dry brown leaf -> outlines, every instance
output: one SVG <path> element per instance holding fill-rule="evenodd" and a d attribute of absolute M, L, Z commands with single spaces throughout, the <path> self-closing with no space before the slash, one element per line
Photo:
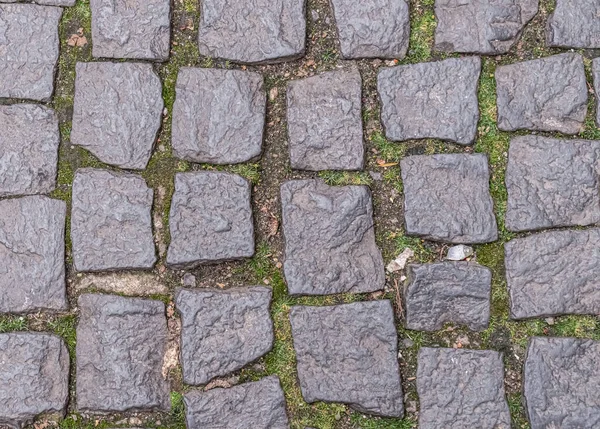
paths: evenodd
<path fill-rule="evenodd" d="M 392 163 L 387 163 L 379 164 L 380 167 L 385 168 L 398 165 L 398 163 L 396 162 L 390 162 Z"/>
<path fill-rule="evenodd" d="M 73 47 L 82 47 L 86 45 L 87 43 L 87 39 L 85 36 L 78 34 L 72 34 L 68 40 L 67 41 L 67 45 Z"/>

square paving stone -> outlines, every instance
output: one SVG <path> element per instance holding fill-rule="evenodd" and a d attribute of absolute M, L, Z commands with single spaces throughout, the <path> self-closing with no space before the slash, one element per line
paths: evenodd
<path fill-rule="evenodd" d="M 285 240 L 285 252 L 284 271 L 289 294 L 322 295 L 340 293 L 363 293 L 384 289 L 385 277 L 383 259 L 375 241 L 373 214 L 371 192 L 367 186 L 344 186 L 332 187 L 319 180 L 298 180 L 285 182 L 281 187 L 282 221 Z"/>
<path fill-rule="evenodd" d="M 471 0 L 467 1 L 445 0 L 435 0 L 435 15 L 437 19 L 437 25 L 435 35 L 435 49 L 439 51 L 467 53 L 477 53 L 487 55 L 495 55 L 507 53 L 520 37 L 525 25 L 537 14 L 539 0 Z"/>
<path fill-rule="evenodd" d="M 159 301 L 137 298 L 126 298 L 112 295 L 84 294 L 79 297 L 78 304 L 80 315 L 77 332 L 76 355 L 77 359 L 76 378 L 77 410 L 86 412 L 166 411 L 170 410 L 169 384 L 162 376 L 163 361 L 167 345 L 167 324 L 164 304 Z"/>
<path fill-rule="evenodd" d="M 406 0 L 331 0 L 337 28 L 342 57 L 347 59 L 366 58 L 388 58 L 401 59 L 405 57 L 408 48 L 410 31 L 409 8 Z"/>
<path fill-rule="evenodd" d="M 199 26 L 198 39 L 200 54 L 211 57 L 220 58 L 242 63 L 271 63 L 294 59 L 304 55 L 306 38 L 305 0 L 204 0 L 201 4 L 201 17 Z"/>
<path fill-rule="evenodd" d="M 600 427 L 600 397 L 597 390 L 600 385 L 600 342 L 584 339 L 535 337 L 530 340 L 524 370 L 524 397 L 531 428 L 538 429 L 560 428 L 565 429 L 594 429 Z"/>
<path fill-rule="evenodd" d="M 167 255 L 167 265 L 179 268 L 192 268 L 200 265 L 252 257 L 254 253 L 254 229 L 251 205 L 251 196 L 250 183 L 245 179 L 235 174 L 201 171 L 203 172 L 178 173 L 175 177 L 175 190 L 170 209 L 169 223 L 171 240 Z"/>
<path fill-rule="evenodd" d="M 306 79 L 289 82 L 287 90 L 287 120 L 291 168 L 317 171 L 322 170 L 361 170 L 364 162 L 363 130 L 361 108 L 361 76 L 357 70 L 326 72 Z"/>
<path fill-rule="evenodd" d="M 183 395 L 186 409 L 186 424 L 188 429 L 223 428 L 284 429 L 289 428 L 284 394 L 277 376 L 268 376 L 256 382 L 246 383 L 229 388 L 217 388 L 205 392 L 199 391 L 191 391 Z"/>
<path fill-rule="evenodd" d="M 582 55 L 573 53 L 566 53 L 503 66 L 498 66 L 495 73 L 497 88 L 498 128 L 504 131 L 513 131 L 523 129 L 541 131 L 555 131 L 567 134 L 576 134 L 582 130 L 587 112 L 588 91 Z"/>
<path fill-rule="evenodd" d="M 479 331 L 488 328 L 490 315 L 490 301 L 492 273 L 488 268 L 475 263 L 465 262 L 445 262 L 430 264 L 414 264 L 408 265 L 408 281 L 405 288 L 406 327 L 412 330 L 435 331 L 443 328 L 444 323 L 449 322 L 468 326 L 470 330 Z"/>
<path fill-rule="evenodd" d="M 596 0 L 557 0 L 555 9 L 548 19 L 547 26 L 547 42 L 548 46 L 556 47 L 573 48 L 596 49 L 600 48 L 600 3 Z"/>
<path fill-rule="evenodd" d="M 397 358 L 397 338 L 391 302 L 387 300 L 362 302 L 326 307 L 314 307 L 296 306 L 292 307 L 290 316 L 294 348 L 296 353 L 298 376 L 303 397 L 308 404 L 318 401 L 344 403 L 362 413 L 391 417 L 402 417 L 404 412 L 403 407 L 403 396 Z"/>
<path fill-rule="evenodd" d="M 92 36 L 93 40 L 92 53 L 94 57 L 138 59 L 164 61 L 169 58 L 170 42 L 170 34 L 171 4 L 170 0 L 90 0 L 92 16 Z"/>
<path fill-rule="evenodd" d="M 54 76 L 59 54 L 59 39 L 58 28 L 62 13 L 62 8 L 41 6 L 30 4 L 0 4 L 0 72 L 0 97 L 9 98 L 19 98 L 43 101 L 50 101 L 54 90 Z"/>
<path fill-rule="evenodd" d="M 16 199 L 0 200 L 0 313 L 23 313 L 44 310 L 58 311 L 67 309 L 65 278 L 65 231 L 66 204 L 62 201 L 51 199 L 44 196 L 31 196 Z"/>
<path fill-rule="evenodd" d="M 71 221 L 71 233 L 74 266 L 77 271 L 106 271 L 126 269 L 151 269 L 157 261 L 152 231 L 151 211 L 153 199 L 153 190 L 147 187 L 145 180 L 138 175 L 99 169 L 85 168 L 76 171 L 73 186 Z"/>
<path fill-rule="evenodd" d="M 404 214 L 407 234 L 435 241 L 460 244 L 493 242 L 498 239 L 497 225 L 493 209 L 493 203 L 489 190 L 489 173 L 487 156 L 483 154 L 440 154 L 427 156 L 411 156 L 401 160 L 401 171 L 404 188 Z"/>
<path fill-rule="evenodd" d="M 213 289 L 192 290 L 183 288 L 177 293 L 176 304 L 182 318 L 181 353 L 183 372 L 183 379 L 186 384 L 197 385 L 205 384 L 215 377 L 224 376 L 243 367 L 269 352 L 273 345 L 273 324 L 269 311 L 272 294 L 272 289 L 264 287 L 248 287 L 225 290 Z"/>
<path fill-rule="evenodd" d="M 473 143 L 476 135 L 479 112 L 477 92 L 482 60 L 478 57 L 466 57 L 464 58 L 453 58 L 441 61 L 400 66 L 382 69 L 378 76 L 378 92 L 381 98 L 382 108 L 381 116 L 386 135 L 390 140 L 401 141 L 415 139 L 435 138 L 468 145 Z"/>
<path fill-rule="evenodd" d="M 419 429 L 462 429 L 467 428 L 490 429 L 511 429 L 511 419 L 504 388 L 504 371 L 502 354 L 491 350 L 474 350 L 422 347 L 418 354 L 417 387 L 420 402 Z"/>
<path fill-rule="evenodd" d="M 261 153 L 265 123 L 266 103 L 266 94 L 263 87 L 263 76 L 257 73 L 234 70 L 191 68 L 186 67 L 179 70 L 176 87 L 176 98 L 173 109 L 173 120 L 172 143 L 174 152 L 177 157 L 194 162 L 218 164 L 231 164 L 245 162 L 259 157 Z"/>
<path fill-rule="evenodd" d="M 505 245 L 505 263 L 507 283 L 510 299 L 510 314 L 512 319 L 521 319 L 537 317 L 556 316 L 566 314 L 600 314 L 600 229 L 551 231 L 512 240 Z"/>
<path fill-rule="evenodd" d="M 57 336 L 37 333 L 2 333 L 0 337 L 0 426 L 6 426 L 20 428 L 27 424 L 31 424 L 35 417 L 42 414 L 63 416 L 66 409 L 69 392 L 68 382 L 69 378 L 69 354 L 63 340 Z"/>
<path fill-rule="evenodd" d="M 0 106 L 0 161 L 0 197 L 47 193 L 55 189 L 58 159 L 58 149 L 60 140 L 58 120 L 53 110 L 41 106 L 30 104 L 16 104 L 12 105 Z"/>
<path fill-rule="evenodd" d="M 526 231 L 554 227 L 591 225 L 600 222 L 600 141 L 572 140 L 561 140 L 537 136 L 514 137 L 510 144 L 508 164 L 506 174 L 506 184 L 508 192 L 508 199 L 506 215 L 506 228 L 512 231 Z"/>
<path fill-rule="evenodd" d="M 164 104 L 162 96 L 162 83 L 150 64 L 130 63 L 94 62 L 96 63 L 77 63 L 76 68 L 75 94 L 71 138 L 71 143 L 84 147 L 105 163 L 128 169 L 143 169 L 147 166 L 161 124 Z"/>

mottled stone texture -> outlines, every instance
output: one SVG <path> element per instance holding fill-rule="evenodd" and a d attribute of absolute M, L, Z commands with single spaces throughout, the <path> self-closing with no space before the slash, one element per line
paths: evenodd
<path fill-rule="evenodd" d="M 466 57 L 464 58 L 453 58 L 442 61 L 407 65 L 382 69 L 378 76 L 378 92 L 381 98 L 382 106 L 381 118 L 387 138 L 399 141 L 414 139 L 435 138 L 454 142 L 465 145 L 472 144 L 476 136 L 479 113 L 477 93 L 481 64 L 480 57 Z"/>
<path fill-rule="evenodd" d="M 41 101 L 49 101 L 54 91 L 54 76 L 59 54 L 59 40 L 58 27 L 62 12 L 61 8 L 41 6 L 30 4 L 0 4 L 0 61 L 0 97 L 29 99 Z"/>
<path fill-rule="evenodd" d="M 272 294 L 272 289 L 264 287 L 249 287 L 226 290 L 212 289 L 193 290 L 182 289 L 177 293 L 176 304 L 182 318 L 181 351 L 181 361 L 183 369 L 183 379 L 186 384 L 197 385 L 205 384 L 215 377 L 226 375 L 241 368 L 270 351 L 273 345 L 273 325 L 269 311 Z"/>
<path fill-rule="evenodd" d="M 420 405 L 419 429 L 462 429 L 467 428 L 490 429 L 511 429 L 511 419 L 504 389 L 504 372 L 502 354 L 495 351 L 435 348 L 422 347 L 418 354 L 417 387 Z"/>
<path fill-rule="evenodd" d="M 266 95 L 263 86 L 263 77 L 257 73 L 234 70 L 191 68 L 186 67 L 179 70 L 176 87 L 176 98 L 173 109 L 172 143 L 175 156 L 194 162 L 221 164 L 231 164 L 245 162 L 257 157 L 261 154 L 264 129 L 265 125 Z"/>
<path fill-rule="evenodd" d="M 571 230 L 561 231 L 552 231 L 512 240 L 505 245 L 505 259 L 507 283 L 510 296 L 510 311 L 512 319 L 518 319 L 569 314 L 600 314 L 600 228 L 576 231 Z"/>
<path fill-rule="evenodd" d="M 36 3 L 40 5 L 53 6 L 74 6 L 76 1 L 77 0 L 24 0 L 24 2 L 31 2 Z M 15 3 L 18 1 L 16 0 L 0 0 L 0 3 Z"/>
<path fill-rule="evenodd" d="M 198 391 L 192 391 L 185 394 L 184 399 L 186 410 L 186 423 L 188 429 L 223 428 L 284 429 L 290 428 L 286 412 L 284 394 L 277 376 L 269 376 L 259 381 L 247 383 L 226 389 L 218 388 L 206 392 Z"/>
<path fill-rule="evenodd" d="M 406 0 L 331 0 L 332 7 L 334 13 L 342 56 L 347 59 L 366 58 L 388 58 L 401 59 L 405 57 L 408 48 L 410 31 L 409 8 Z"/>
<path fill-rule="evenodd" d="M 483 243 L 495 241 L 498 237 L 496 220 L 494 215 L 492 199 L 489 190 L 489 174 L 487 157 L 483 154 L 440 154 L 428 156 L 411 156 L 401 160 L 401 171 L 405 194 L 404 211 L 407 234 L 449 243 Z"/>
<path fill-rule="evenodd" d="M 600 94 L 600 58 L 595 58 L 592 63 L 592 72 L 593 78 L 594 92 L 596 95 L 596 124 L 600 127 L 600 97 L 597 95 Z"/>
<path fill-rule="evenodd" d="M 128 169 L 144 169 L 149 161 L 157 134 L 161 124 L 164 103 L 162 97 L 162 83 L 150 64 L 96 62 L 94 63 L 77 63 L 76 68 L 75 95 L 71 139 L 72 144 L 83 146 L 105 163 Z"/>
<path fill-rule="evenodd" d="M 234 174 L 202 171 L 204 172 L 180 173 L 175 176 L 175 192 L 171 203 L 169 223 L 171 240 L 167 256 L 167 264 L 179 268 L 191 268 L 199 265 L 252 257 L 254 253 L 254 228 L 250 197 L 251 196 L 250 185 L 246 179 Z"/>
<path fill-rule="evenodd" d="M 582 55 L 573 53 L 566 53 L 534 60 L 497 67 L 496 71 L 498 118 L 498 128 L 504 131 L 513 131 L 521 129 L 544 131 L 556 131 L 568 134 L 576 134 L 582 130 L 587 112 L 587 97 L 588 91 Z"/>
<path fill-rule="evenodd" d="M 57 336 L 37 333 L 6 333 L 0 335 L 0 425 L 19 428 L 31 423 L 35 417 L 41 414 L 53 414 L 64 415 L 68 400 L 69 354 L 63 340 Z"/>
<path fill-rule="evenodd" d="M 341 70 L 321 74 L 310 78 L 289 82 L 287 90 L 287 124 L 289 140 L 291 168 L 317 171 L 322 170 L 355 170 L 362 169 L 364 161 L 363 131 L 361 109 L 361 77 L 358 70 Z"/>
<path fill-rule="evenodd" d="M 362 413 L 400 418 L 403 414 L 403 397 L 397 357 L 397 335 L 394 324 L 393 309 L 390 301 L 360 302 L 329 307 L 308 307 L 298 306 L 292 307 L 290 318 L 299 379 L 303 397 L 309 403 L 320 401 L 345 403 Z"/>
<path fill-rule="evenodd" d="M 22 313 L 43 310 L 65 310 L 67 305 L 65 281 L 64 240 L 66 205 L 63 201 L 53 200 L 42 195 L 0 201 L 0 313 Z"/>
<path fill-rule="evenodd" d="M 539 0 L 471 0 L 467 1 L 445 0 L 435 0 L 435 14 L 437 18 L 437 25 L 435 35 L 435 50 L 448 52 L 475 53 L 487 55 L 494 55 L 507 53 L 520 37 L 522 31 L 525 25 L 537 14 Z"/>
<path fill-rule="evenodd" d="M 199 26 L 198 39 L 200 53 L 207 56 L 226 59 L 243 63 L 257 63 L 276 62 L 296 58 L 303 55 L 305 51 L 306 28 L 305 13 L 305 0 L 204 0 L 201 4 L 201 18 Z"/>
<path fill-rule="evenodd" d="M 319 180 L 299 180 L 285 182 L 281 187 L 282 218 L 285 241 L 285 252 L 284 271 L 289 294 L 319 295 L 349 292 L 357 293 L 370 292 L 382 289 L 385 281 L 384 265 L 380 250 L 376 246 L 375 240 L 371 194 L 367 186 L 353 186 L 331 187 Z"/>
<path fill-rule="evenodd" d="M 53 110 L 41 106 L 30 104 L 16 104 L 14 105 L 0 106 L 0 159 L 0 197 L 33 194 L 48 193 L 55 189 L 56 182 L 58 155 L 58 149 L 60 138 L 57 118 Z"/>
<path fill-rule="evenodd" d="M 600 222 L 600 141 L 570 140 L 561 140 L 537 136 L 524 136 L 511 139 L 506 177 L 506 184 L 508 192 L 508 199 L 506 215 L 506 228 L 512 231 L 523 231 L 565 226 L 590 225 Z"/>
<path fill-rule="evenodd" d="M 484 330 L 488 327 L 490 315 L 491 271 L 487 268 L 476 263 L 462 262 L 445 262 L 438 264 L 408 265 L 408 281 L 405 288 L 406 328 L 414 330 L 435 331 L 441 329 L 446 322 L 465 325 L 470 329 L 476 331 Z"/>
<path fill-rule="evenodd" d="M 123 58 L 165 61 L 169 56 L 170 32 L 170 0 L 90 0 L 92 15 L 92 35 L 93 41 L 92 52 L 94 57 Z"/>
<path fill-rule="evenodd" d="M 162 376 L 162 369 L 167 340 L 167 327 L 164 304 L 158 301 L 136 298 L 126 298 L 112 295 L 84 294 L 79 297 L 78 304 L 80 316 L 77 332 L 76 359 L 76 387 L 77 407 L 79 411 L 106 412 L 144 411 L 153 410 L 168 411 L 170 407 L 169 384 Z"/>
<path fill-rule="evenodd" d="M 151 210 L 153 199 L 153 193 L 141 176 L 98 169 L 87 168 L 77 170 L 73 183 L 72 211 L 71 216 L 71 233 L 74 266 L 77 271 L 104 271 L 124 269 L 148 269 L 153 267 L 156 257 L 152 231 Z"/>
<path fill-rule="evenodd" d="M 596 0 L 557 0 L 555 9 L 548 19 L 547 24 L 547 45 L 555 47 L 594 49 L 600 48 L 600 3 Z"/>
<path fill-rule="evenodd" d="M 551 338 L 535 337 L 530 340 L 524 371 L 524 395 L 527 411 L 532 429 L 547 429 L 551 428 L 572 429 L 594 429 L 600 427 L 600 396 L 597 391 L 600 384 L 600 343 L 591 340 L 570 338 Z"/>

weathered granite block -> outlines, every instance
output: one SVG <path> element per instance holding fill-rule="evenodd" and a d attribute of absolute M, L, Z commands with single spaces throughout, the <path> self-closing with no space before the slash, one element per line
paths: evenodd
<path fill-rule="evenodd" d="M 548 46 L 570 48 L 597 49 L 600 48 L 600 4 L 595 0 L 557 0 L 555 9 L 548 19 L 547 24 L 547 42 Z"/>

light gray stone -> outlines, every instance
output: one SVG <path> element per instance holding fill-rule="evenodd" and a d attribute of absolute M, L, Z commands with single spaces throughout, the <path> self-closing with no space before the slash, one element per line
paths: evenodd
<path fill-rule="evenodd" d="M 474 250 L 472 247 L 460 244 L 462 245 L 451 246 L 453 247 L 448 248 L 446 256 L 446 260 L 457 261 L 462 261 L 474 255 Z"/>
<path fill-rule="evenodd" d="M 596 49 L 600 48 L 600 4 L 595 0 L 557 0 L 555 9 L 548 19 L 547 24 L 547 42 L 548 46 L 556 47 L 571 48 Z"/>
<path fill-rule="evenodd" d="M 53 6 L 61 6 L 65 7 L 74 6 L 76 1 L 77 0 L 25 0 L 22 2 L 29 2 L 36 3 L 40 5 Z M 0 0 L 0 3 L 15 3 L 18 1 L 16 0 Z"/>
<path fill-rule="evenodd" d="M 592 63 L 592 74 L 593 78 L 594 92 L 596 95 L 596 124 L 600 127 L 600 95 L 599 97 L 600 91 L 600 58 L 595 58 Z"/>

